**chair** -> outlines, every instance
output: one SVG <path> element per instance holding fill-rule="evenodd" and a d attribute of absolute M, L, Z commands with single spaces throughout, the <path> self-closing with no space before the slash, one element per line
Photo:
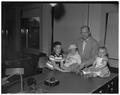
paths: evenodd
<path fill-rule="evenodd" d="M 37 66 L 38 69 L 42 69 L 46 67 L 46 63 L 48 62 L 48 58 L 46 54 L 44 53 L 40 53 L 38 57 L 39 57 L 38 63 Z"/>
<path fill-rule="evenodd" d="M 24 68 L 7 68 L 5 72 L 6 76 L 7 74 L 8 76 L 6 79 L 6 80 L 11 77 L 15 75 L 20 75 L 21 85 L 21 91 L 19 92 L 23 92 L 23 79 L 22 75 L 24 74 Z"/>

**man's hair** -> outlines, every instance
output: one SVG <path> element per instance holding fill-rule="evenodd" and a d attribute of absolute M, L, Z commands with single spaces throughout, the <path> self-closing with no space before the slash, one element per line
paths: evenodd
<path fill-rule="evenodd" d="M 91 36 L 91 34 L 89 26 L 85 25 L 81 27 L 81 32 L 82 30 L 82 29 L 87 28 L 89 33 L 89 36 Z"/>
<path fill-rule="evenodd" d="M 90 30 L 89 26 L 85 25 L 81 27 L 81 30 L 85 28 L 87 28 L 90 33 Z"/>

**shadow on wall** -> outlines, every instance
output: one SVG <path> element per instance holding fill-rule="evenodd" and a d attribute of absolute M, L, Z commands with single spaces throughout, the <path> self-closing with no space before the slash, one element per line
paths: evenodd
<path fill-rule="evenodd" d="M 54 18 L 57 22 L 58 21 L 65 15 L 65 9 L 63 4 L 61 3 L 59 3 L 56 7 L 55 5 L 54 12 Z"/>

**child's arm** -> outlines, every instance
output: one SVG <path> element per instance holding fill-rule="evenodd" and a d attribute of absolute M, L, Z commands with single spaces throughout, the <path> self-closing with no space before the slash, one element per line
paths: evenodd
<path fill-rule="evenodd" d="M 46 66 L 50 69 L 54 69 L 55 67 L 55 60 L 53 55 L 50 55 L 49 58 L 48 63 L 47 61 Z"/>
<path fill-rule="evenodd" d="M 48 67 L 50 69 L 54 69 L 55 68 L 54 64 L 56 63 L 49 61 L 46 63 L 46 67 Z"/>
<path fill-rule="evenodd" d="M 108 61 L 108 58 L 106 56 L 104 59 L 103 57 L 102 64 L 102 65 L 94 69 L 97 71 L 100 70 L 106 66 Z"/>
<path fill-rule="evenodd" d="M 93 63 L 93 65 L 94 67 L 97 63 L 97 57 L 96 55 Z"/>
<path fill-rule="evenodd" d="M 64 72 L 70 72 L 70 68 L 65 66 L 63 62 L 61 62 L 60 64 L 60 68 L 59 66 L 55 66 L 54 68 L 59 71 Z"/>
<path fill-rule="evenodd" d="M 108 59 L 107 57 L 104 57 L 102 61 L 102 65 L 99 67 L 105 67 L 107 65 Z"/>

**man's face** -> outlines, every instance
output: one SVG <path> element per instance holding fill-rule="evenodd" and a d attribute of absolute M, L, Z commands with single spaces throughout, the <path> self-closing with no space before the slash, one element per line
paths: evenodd
<path fill-rule="evenodd" d="M 83 28 L 80 33 L 82 38 L 82 39 L 86 40 L 89 36 L 89 32 L 88 28 Z"/>

